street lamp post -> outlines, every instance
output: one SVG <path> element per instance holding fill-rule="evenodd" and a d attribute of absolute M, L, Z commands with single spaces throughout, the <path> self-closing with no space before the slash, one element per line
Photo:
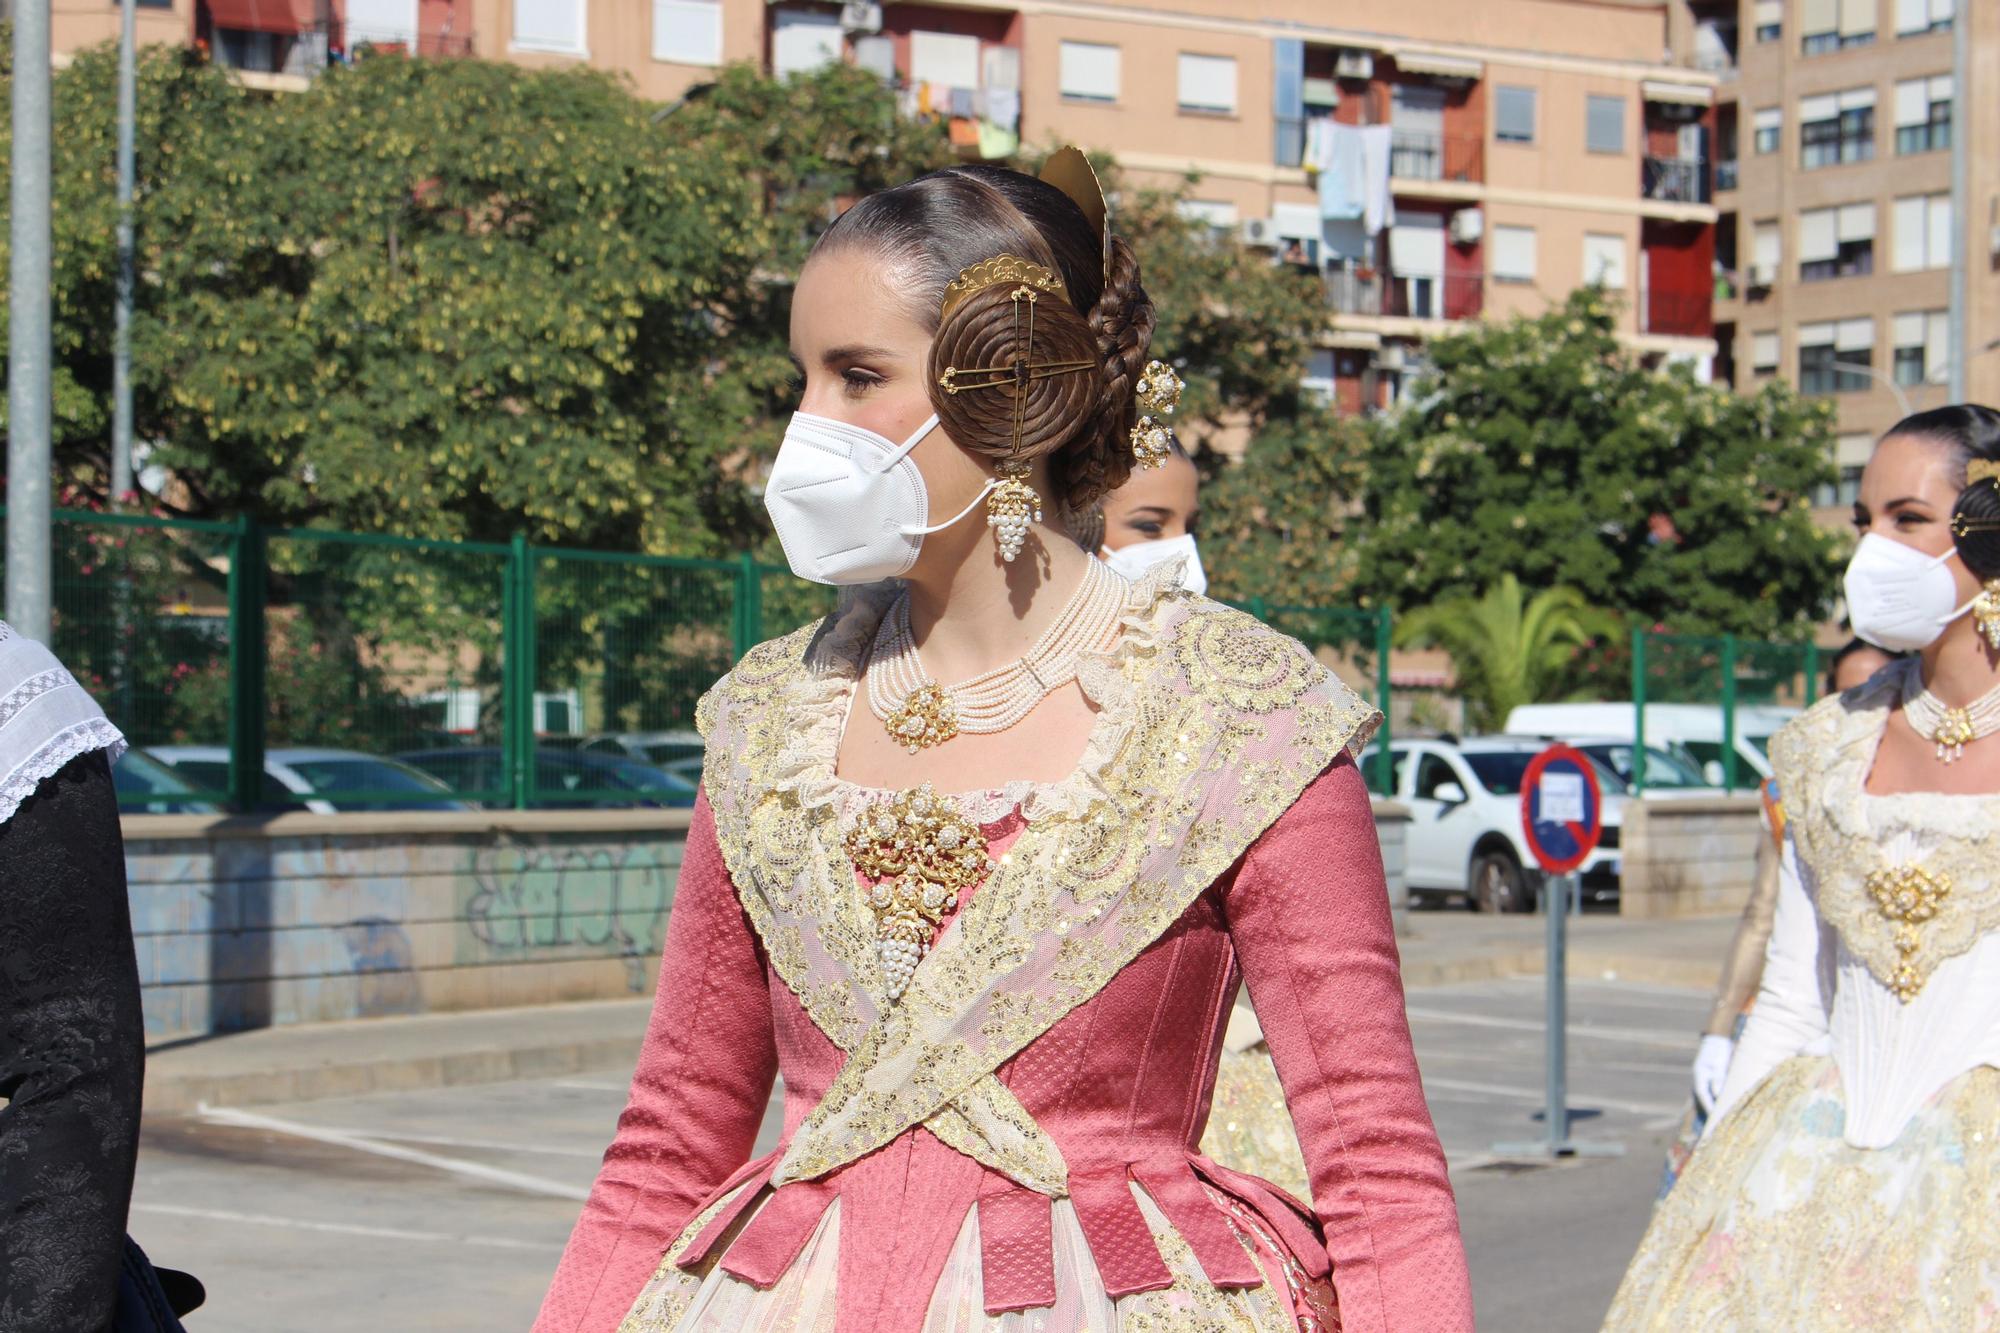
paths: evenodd
<path fill-rule="evenodd" d="M 1903 387 L 1890 376 L 1871 367 L 1864 367 L 1836 361 L 1833 365 L 1834 372 L 1869 378 L 1887 387 L 1893 394 L 1898 404 L 1900 417 L 1908 417 L 1914 413 Z"/>
<path fill-rule="evenodd" d="M 18 0 L 13 23 L 8 382 L 8 449 L 5 616 L 22 635 L 46 641 L 50 634 L 52 591 L 51 509 L 52 353 L 51 326 L 51 0 Z"/>

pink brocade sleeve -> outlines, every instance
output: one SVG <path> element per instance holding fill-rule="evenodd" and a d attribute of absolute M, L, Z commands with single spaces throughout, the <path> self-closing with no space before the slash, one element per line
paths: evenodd
<path fill-rule="evenodd" d="M 1473 1329 L 1470 1285 L 1447 1167 L 1427 1107 L 1409 1033 L 1383 866 L 1367 790 L 1354 763 L 1343 757 L 1316 780 L 1247 853 L 1224 897 L 1230 932 L 1304 1150 L 1316 1211 L 1325 1228 L 1344 1333 L 1427 1333 Z"/>
<path fill-rule="evenodd" d="M 534 1333 L 611 1333 L 703 1198 L 749 1158 L 777 1068 L 767 977 L 757 943 L 720 854 L 711 811 L 703 797 L 697 802 L 671 911 L 656 999 L 624 1112 L 534 1325 Z"/>

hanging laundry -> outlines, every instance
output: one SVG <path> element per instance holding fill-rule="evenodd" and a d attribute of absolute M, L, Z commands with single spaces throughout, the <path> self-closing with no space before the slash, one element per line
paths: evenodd
<path fill-rule="evenodd" d="M 987 94 L 989 118 L 998 126 L 1010 132 L 1018 132 L 1021 112 L 1021 94 L 1016 90 L 992 89 Z"/>
<path fill-rule="evenodd" d="M 1365 229 L 1372 237 L 1396 222 L 1396 216 L 1390 185 L 1390 166 L 1392 155 L 1392 129 L 1385 124 L 1361 128 L 1363 196 L 1363 216 Z"/>
<path fill-rule="evenodd" d="M 950 115 L 959 118 L 971 118 L 975 114 L 973 90 L 962 88 L 953 88 L 949 95 Z"/>
<path fill-rule="evenodd" d="M 1363 217 L 1366 211 L 1367 181 L 1362 131 L 1360 127 L 1326 121 L 1317 139 L 1319 155 L 1309 163 L 1317 170 L 1320 213 L 1324 219 L 1351 220 Z"/>
<path fill-rule="evenodd" d="M 1019 149 L 1019 137 L 1017 133 L 990 120 L 981 119 L 978 123 L 978 145 L 981 158 L 988 160 L 1011 158 Z"/>
<path fill-rule="evenodd" d="M 934 109 L 932 90 L 931 85 L 927 82 L 918 82 L 917 90 L 918 116 L 928 118 L 933 115 Z"/>
<path fill-rule="evenodd" d="M 980 140 L 979 124 L 969 118 L 954 118 L 949 121 L 948 132 L 949 141 L 954 148 L 978 148 Z"/>
<path fill-rule="evenodd" d="M 1327 141 L 1333 123 L 1330 117 L 1317 116 L 1309 118 L 1306 122 L 1301 164 L 1307 171 L 1317 173 L 1324 171 L 1323 163 L 1328 155 Z"/>

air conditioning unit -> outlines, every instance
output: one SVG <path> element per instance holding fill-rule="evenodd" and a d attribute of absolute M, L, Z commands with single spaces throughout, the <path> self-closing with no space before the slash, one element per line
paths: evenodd
<path fill-rule="evenodd" d="M 1402 371 L 1407 365 L 1404 345 L 1396 342 L 1386 342 L 1378 349 L 1375 359 L 1376 368 L 1383 370 Z"/>
<path fill-rule="evenodd" d="M 1357 80 L 1371 80 L 1374 75 L 1374 57 L 1369 51 L 1345 50 L 1337 53 L 1335 65 L 1335 77 L 1340 79 Z"/>
<path fill-rule="evenodd" d="M 1769 288 L 1775 284 L 1777 275 L 1775 266 L 1767 264 L 1752 264 L 1748 271 L 1748 285 L 1753 288 Z"/>
<path fill-rule="evenodd" d="M 1476 244 L 1483 235 L 1483 211 L 1477 207 L 1460 209 L 1451 215 L 1449 225 L 1450 238 L 1453 243 L 1461 246 Z"/>
<path fill-rule="evenodd" d="M 1238 239 L 1243 245 L 1261 248 L 1277 248 L 1278 238 L 1274 220 L 1267 217 L 1241 219 L 1238 225 Z"/>
<path fill-rule="evenodd" d="M 883 22 L 883 12 L 881 4 L 863 0 L 849 0 L 841 6 L 839 25 L 845 33 L 875 33 L 881 29 Z"/>

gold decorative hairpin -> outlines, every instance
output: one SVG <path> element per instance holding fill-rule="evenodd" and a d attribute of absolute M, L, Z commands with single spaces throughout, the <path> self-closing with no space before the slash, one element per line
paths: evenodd
<path fill-rule="evenodd" d="M 1038 179 L 1055 187 L 1076 203 L 1096 232 L 1099 243 L 1104 282 L 1109 282 L 1111 264 L 1110 232 L 1108 225 L 1108 206 L 1099 180 L 1086 155 L 1074 145 L 1061 148 L 1047 159 Z"/>
<path fill-rule="evenodd" d="M 1980 459 L 1974 459 L 1967 466 L 1967 479 L 1968 485 L 1983 481 L 1992 481 L 2000 489 L 2000 461 Z"/>
<path fill-rule="evenodd" d="M 1028 391 L 1033 382 L 1096 369 L 1095 360 L 1034 361 L 1035 311 L 1044 292 L 1068 298 L 1063 282 L 1052 270 L 1015 256 L 1002 255 L 967 268 L 948 286 L 942 310 L 946 314 L 978 290 L 1008 282 L 1019 283 L 1008 296 L 1013 306 L 1015 355 L 1003 365 L 961 368 L 948 365 L 938 378 L 938 386 L 950 397 L 968 391 L 1006 386 L 1014 387 L 1011 456 L 997 467 L 1001 478 L 987 499 L 988 518 L 1004 560 L 1011 563 L 1023 548 L 1030 524 L 1042 521 L 1041 499 L 1026 479 L 1032 466 L 1020 458 Z"/>

